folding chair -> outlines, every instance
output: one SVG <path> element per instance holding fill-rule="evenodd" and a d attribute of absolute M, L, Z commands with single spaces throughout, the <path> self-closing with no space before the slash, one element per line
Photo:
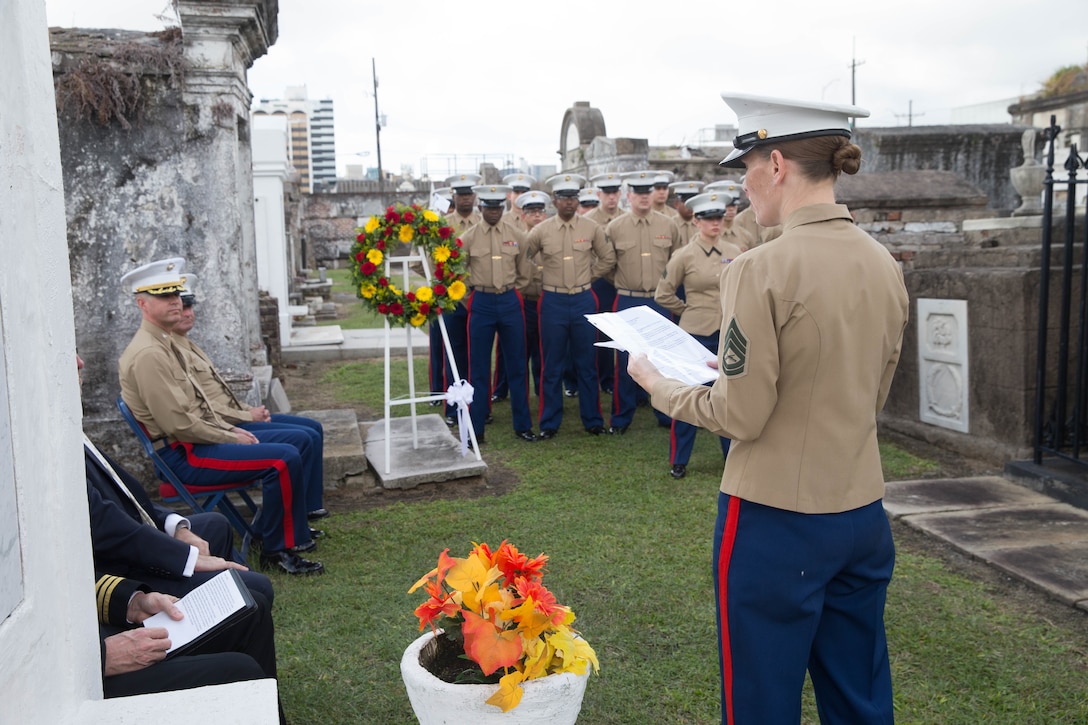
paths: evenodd
<path fill-rule="evenodd" d="M 257 525 L 261 510 L 246 490 L 258 485 L 258 481 L 210 486 L 186 486 L 172 469 L 165 463 L 153 444 L 146 429 L 134 416 L 120 395 L 116 402 L 120 412 L 153 464 L 156 474 L 160 480 L 159 492 L 162 500 L 167 503 L 181 501 L 188 505 L 194 513 L 209 512 L 218 509 L 228 520 L 233 528 L 242 538 L 241 550 L 234 548 L 235 558 L 245 566 L 249 547 L 254 538 L 259 541 Z M 253 518 L 248 522 L 228 495 L 232 493 L 240 497 Z"/>

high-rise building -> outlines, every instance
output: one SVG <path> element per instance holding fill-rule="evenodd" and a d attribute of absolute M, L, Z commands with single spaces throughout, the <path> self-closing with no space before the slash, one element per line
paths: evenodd
<path fill-rule="evenodd" d="M 262 99 L 252 108 L 253 115 L 280 115 L 286 118 L 289 130 L 288 153 L 292 165 L 299 174 L 299 185 L 302 192 L 309 193 L 334 186 L 336 179 L 334 116 L 332 99 L 313 100 L 308 98 L 306 85 L 287 87 L 283 99 Z"/>

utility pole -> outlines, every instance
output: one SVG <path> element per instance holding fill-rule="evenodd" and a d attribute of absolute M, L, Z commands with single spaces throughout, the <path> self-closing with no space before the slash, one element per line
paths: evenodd
<path fill-rule="evenodd" d="M 376 144 L 378 173 L 379 191 L 379 201 L 383 208 L 385 206 L 384 185 L 384 175 L 382 166 L 380 140 L 381 125 L 381 120 L 379 115 L 378 94 L 377 96 L 378 81 L 376 75 L 376 65 L 375 60 L 372 56 L 372 71 L 375 118 Z"/>
<path fill-rule="evenodd" d="M 852 41 L 852 61 L 849 66 L 851 73 L 851 104 L 856 106 L 856 70 L 858 66 L 863 65 L 865 61 L 858 61 L 856 58 L 856 36 Z M 849 123 L 851 132 L 855 127 L 855 119 L 851 116 Z"/>
<path fill-rule="evenodd" d="M 913 102 L 911 99 L 908 103 L 908 112 L 906 116 L 908 120 L 908 127 L 911 127 L 914 116 L 924 116 L 926 113 L 913 114 Z M 897 118 L 901 118 L 904 114 L 894 114 Z"/>

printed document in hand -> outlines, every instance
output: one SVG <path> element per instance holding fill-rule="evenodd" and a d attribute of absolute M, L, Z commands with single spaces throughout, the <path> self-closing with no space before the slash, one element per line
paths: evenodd
<path fill-rule="evenodd" d="M 634 355 L 644 353 L 663 375 L 693 385 L 700 385 L 717 379 L 718 371 L 707 366 L 706 362 L 716 360 L 715 354 L 709 351 L 687 332 L 648 306 L 642 305 L 617 312 L 584 315 L 588 321 L 613 340 L 597 342 L 597 346 L 616 348 Z"/>
<path fill-rule="evenodd" d="M 142 624 L 146 627 L 162 627 L 167 629 L 172 648 L 166 651 L 168 656 L 178 654 L 201 643 L 224 627 L 234 623 L 256 607 L 256 602 L 236 571 L 228 568 L 176 601 L 176 606 L 185 614 L 181 621 L 172 620 L 166 612 L 160 612 L 146 619 Z"/>

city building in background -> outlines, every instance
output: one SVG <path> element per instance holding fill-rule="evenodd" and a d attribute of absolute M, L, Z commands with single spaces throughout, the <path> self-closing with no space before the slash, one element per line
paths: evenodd
<path fill-rule="evenodd" d="M 300 190 L 307 194 L 334 186 L 336 182 L 336 166 L 333 99 L 308 99 L 306 85 L 287 87 L 283 99 L 262 99 L 251 109 L 254 115 L 284 116 L 290 129 L 288 151 L 292 167 L 298 172 Z"/>

